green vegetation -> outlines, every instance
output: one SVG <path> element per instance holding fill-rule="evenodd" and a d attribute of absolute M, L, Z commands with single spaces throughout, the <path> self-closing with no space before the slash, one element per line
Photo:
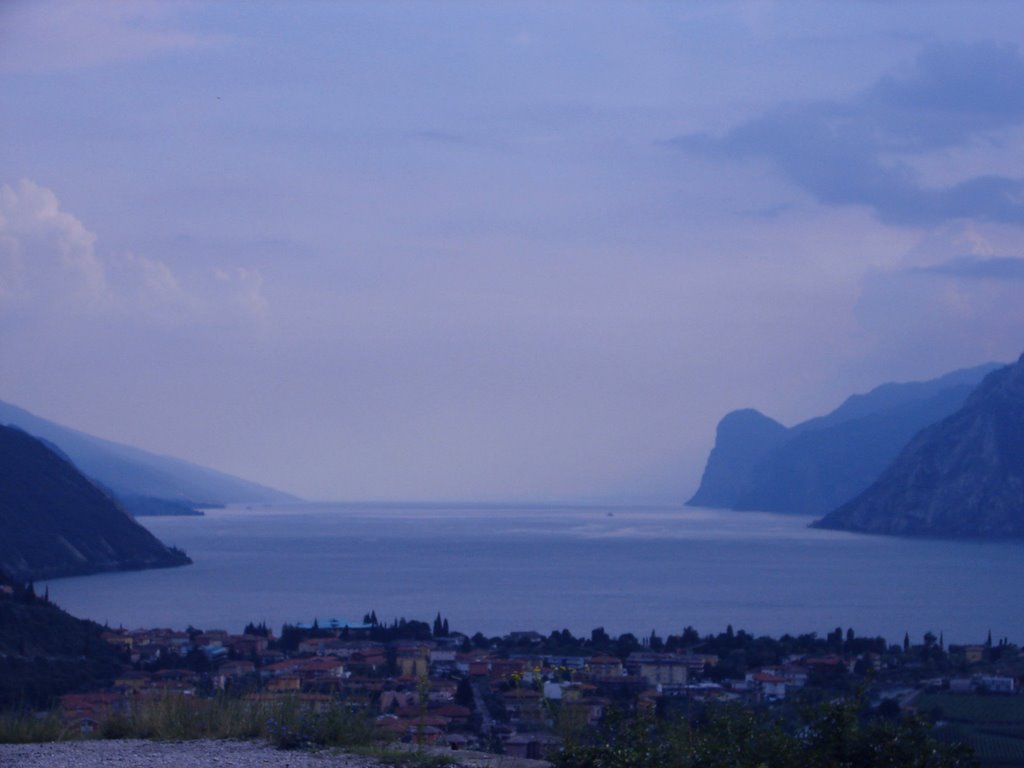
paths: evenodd
<path fill-rule="evenodd" d="M 452 763 L 447 757 L 412 751 L 397 750 L 375 733 L 371 719 L 336 702 L 316 712 L 297 698 L 289 697 L 269 702 L 253 701 L 223 696 L 208 699 L 170 694 L 164 697 L 143 699 L 134 703 L 129 711 L 114 714 L 105 720 L 96 732 L 84 735 L 66 725 L 55 712 L 41 716 L 28 711 L 0 715 L 0 743 L 29 743 L 88 738 L 175 741 L 207 739 L 263 739 L 281 749 L 343 749 L 347 752 L 368 756 L 386 765 L 430 768 Z"/>
<path fill-rule="evenodd" d="M 923 694 L 916 699 L 914 703 L 917 710 L 936 719 L 987 724 L 998 723 L 1024 725 L 1024 698 L 1017 696 L 991 695 L 942 694 Z"/>
<path fill-rule="evenodd" d="M 0 714 L 0 743 L 29 743 L 48 742 L 64 740 L 70 737 L 71 732 L 55 712 L 39 715 L 29 712 L 12 712 Z"/>
<path fill-rule="evenodd" d="M 275 714 L 269 707 L 255 706 L 241 700 L 219 697 L 207 699 L 178 695 L 168 695 L 135 702 L 128 711 L 115 714 L 103 722 L 98 734 L 103 738 L 134 738 L 160 740 L 190 740 L 211 738 L 238 739 L 256 738 L 265 735 L 267 720 Z"/>
<path fill-rule="evenodd" d="M 987 767 L 1024 765 L 1024 699 L 1018 696 L 986 695 L 927 694 L 917 698 L 915 702 L 918 711 L 934 720 L 946 721 L 947 725 L 938 731 L 940 740 L 952 742 L 958 741 L 971 745 L 981 765 Z"/>
<path fill-rule="evenodd" d="M 57 696 L 69 692 L 108 686 L 120 669 L 120 660 L 115 649 L 101 638 L 103 628 L 93 622 L 77 619 L 56 607 L 44 596 L 37 596 L 32 586 L 15 584 L 0 573 L 0 584 L 10 589 L 10 594 L 0 592 L 0 711 L 18 707 L 49 707 Z"/>
<path fill-rule="evenodd" d="M 793 722 L 784 722 L 765 712 L 726 706 L 710 711 L 702 721 L 692 726 L 682 717 L 662 722 L 649 717 L 613 718 L 592 742 L 568 745 L 555 761 L 557 768 L 796 768 L 964 768 L 977 765 L 968 747 L 942 744 L 931 737 L 929 728 L 923 721 L 912 718 L 893 720 L 865 717 L 858 702 L 828 703 L 803 713 Z"/>

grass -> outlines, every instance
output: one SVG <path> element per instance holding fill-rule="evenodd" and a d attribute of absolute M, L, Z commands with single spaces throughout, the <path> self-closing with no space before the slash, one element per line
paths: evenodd
<path fill-rule="evenodd" d="M 334 704 L 322 712 L 314 712 L 297 698 L 290 697 L 270 702 L 257 702 L 221 696 L 209 699 L 172 694 L 133 702 L 126 711 L 114 713 L 102 721 L 95 733 L 84 735 L 66 725 L 57 712 L 42 714 L 25 711 L 0 715 L 0 743 L 41 742 L 80 738 L 172 740 L 225 739 L 265 739 L 279 748 L 321 747 L 369 748 L 379 744 L 372 724 L 364 715 L 353 712 L 341 704 Z"/>
<path fill-rule="evenodd" d="M 262 708 L 241 700 L 222 697 L 203 699 L 178 695 L 168 695 L 133 703 L 128 711 L 114 714 L 101 723 L 97 736 L 108 739 L 133 738 L 160 740 L 233 739 L 251 739 L 265 736 L 265 716 Z"/>
<path fill-rule="evenodd" d="M 27 711 L 23 712 L 0 713 L 0 743 L 32 743 L 58 741 L 74 737 L 75 733 L 68 729 L 55 712 L 39 714 Z"/>
<path fill-rule="evenodd" d="M 294 696 L 271 702 L 256 702 L 227 697 L 207 699 L 176 695 L 134 701 L 129 711 L 115 714 L 103 721 L 96 732 L 84 735 L 64 723 L 58 712 L 36 713 L 25 711 L 0 714 L 0 743 L 32 743 L 82 739 L 143 739 L 165 741 L 212 739 L 253 740 L 262 739 L 281 749 L 336 749 L 374 759 L 384 765 L 407 768 L 440 768 L 453 763 L 449 756 L 417 750 L 398 750 L 381 740 L 368 717 L 337 703 L 320 712 L 314 712 Z"/>

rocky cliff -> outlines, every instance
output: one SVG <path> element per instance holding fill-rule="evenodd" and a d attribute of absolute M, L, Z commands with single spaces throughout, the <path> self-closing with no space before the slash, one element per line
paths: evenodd
<path fill-rule="evenodd" d="M 993 372 L 986 377 L 957 412 L 918 433 L 876 482 L 854 499 L 839 507 L 816 523 L 818 527 L 887 534 L 971 537 L 1024 537 L 1024 356 L 1015 364 Z"/>
<path fill-rule="evenodd" d="M 689 505 L 814 515 L 823 515 L 862 492 L 880 475 L 918 431 L 958 410 L 983 377 L 1000 366 L 992 364 L 954 372 L 930 381 L 882 385 L 865 394 L 854 395 L 829 414 L 803 422 L 789 429 L 754 410 L 736 411 L 722 418 L 699 490 L 690 501 Z"/>
<path fill-rule="evenodd" d="M 692 506 L 701 506 L 717 508 L 733 508 L 753 482 L 753 473 L 761 460 L 784 443 L 789 433 L 785 426 L 753 409 L 744 409 L 731 412 L 721 419 L 717 427 L 715 444 L 708 459 L 699 489 L 687 503 Z"/>

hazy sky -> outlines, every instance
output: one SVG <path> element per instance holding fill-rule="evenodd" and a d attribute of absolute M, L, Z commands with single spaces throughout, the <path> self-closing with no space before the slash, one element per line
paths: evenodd
<path fill-rule="evenodd" d="M 459 2 L 62 2 L 7 0 L 0 5 L 0 398 L 84 431 L 211 466 L 312 498 L 377 499 L 626 498 L 681 501 L 695 488 L 719 418 L 730 409 L 752 405 L 788 424 L 827 411 L 849 394 L 891 380 L 921 379 L 987 361 L 1016 359 L 1024 348 L 1024 9 L 1020 2 Z"/>

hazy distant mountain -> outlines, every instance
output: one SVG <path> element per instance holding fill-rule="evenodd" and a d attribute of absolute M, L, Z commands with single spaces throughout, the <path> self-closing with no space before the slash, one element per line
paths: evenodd
<path fill-rule="evenodd" d="M 118 570 L 125 570 L 182 565 L 190 562 L 183 553 L 167 548 L 113 501 L 108 495 L 50 446 L 16 428 L 0 426 L 0 569 L 19 581 Z"/>
<path fill-rule="evenodd" d="M 688 501 L 688 505 L 801 514 L 824 514 L 857 495 L 874 481 L 918 431 L 956 411 L 984 376 L 1000 367 L 997 363 L 956 371 L 931 381 L 883 385 L 865 394 L 854 395 L 829 414 L 802 423 L 788 429 L 756 411 L 748 409 L 727 414 L 719 424 L 716 440 L 697 493 Z"/>
<path fill-rule="evenodd" d="M 174 513 L 175 506 L 160 505 L 160 501 L 175 501 L 178 514 L 187 514 L 190 505 L 240 503 L 273 503 L 295 501 L 295 497 L 285 493 L 181 460 L 155 454 L 92 436 L 48 421 L 10 404 L 0 402 L 0 424 L 10 424 L 56 445 L 87 475 L 112 491 L 129 510 L 139 514 Z"/>
<path fill-rule="evenodd" d="M 874 533 L 947 536 L 1024 537 L 1024 356 L 1015 364 L 990 373 L 957 412 L 920 432 L 876 482 L 860 495 L 827 515 L 816 526 Z"/>
<path fill-rule="evenodd" d="M 752 475 L 760 460 L 784 443 L 789 433 L 785 426 L 753 409 L 743 409 L 731 412 L 722 418 L 717 427 L 715 445 L 709 457 L 699 489 L 689 501 L 688 505 L 718 508 L 732 508 L 752 484 Z"/>

